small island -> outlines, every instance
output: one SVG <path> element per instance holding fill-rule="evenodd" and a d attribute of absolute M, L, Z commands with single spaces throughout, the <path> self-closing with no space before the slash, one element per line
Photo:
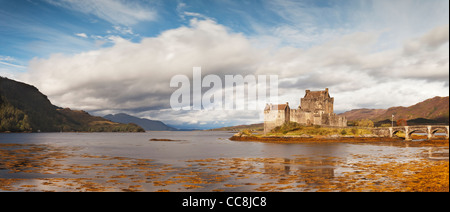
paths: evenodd
<path fill-rule="evenodd" d="M 264 110 L 264 121 L 263 125 L 249 125 L 250 129 L 239 125 L 240 131 L 231 137 L 230 140 L 239 141 L 254 141 L 284 143 L 317 142 L 376 142 L 409 141 L 413 140 L 418 141 L 440 141 L 445 140 L 448 146 L 449 125 L 433 125 L 407 126 L 405 119 L 400 121 L 399 127 L 389 124 L 385 124 L 386 120 L 379 122 L 376 128 L 374 122 L 368 119 L 363 119 L 351 122 L 352 127 L 348 125 L 346 116 L 342 114 L 338 115 L 333 112 L 334 98 L 330 96 L 328 87 L 322 91 L 314 91 L 306 90 L 305 95 L 301 100 L 297 109 L 291 109 L 288 102 L 276 105 L 272 104 L 267 104 Z M 438 131 L 446 136 L 439 135 L 435 135 Z M 435 97 L 428 101 L 436 101 Z"/>

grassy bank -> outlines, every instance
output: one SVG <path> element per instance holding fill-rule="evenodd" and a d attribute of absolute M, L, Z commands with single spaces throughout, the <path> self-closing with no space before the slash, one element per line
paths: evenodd
<path fill-rule="evenodd" d="M 275 136 L 279 137 L 283 136 L 286 137 L 295 136 L 306 137 L 313 136 L 311 137 L 332 136 L 352 136 L 373 135 L 373 131 L 369 128 L 347 127 L 332 127 L 312 126 L 308 126 L 297 124 L 299 123 L 291 122 L 275 128 L 270 132 L 266 134 L 263 134 L 262 131 L 255 131 L 247 129 L 241 130 L 240 134 L 251 136 L 255 136 L 259 137 L 264 136 Z"/>

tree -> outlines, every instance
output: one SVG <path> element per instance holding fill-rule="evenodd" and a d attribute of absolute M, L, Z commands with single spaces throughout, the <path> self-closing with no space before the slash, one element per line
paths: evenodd
<path fill-rule="evenodd" d="M 29 131 L 31 130 L 30 123 L 28 116 L 22 111 L 3 101 L 3 105 L 0 105 L 0 131 L 5 131 L 18 132 Z"/>
<path fill-rule="evenodd" d="M 372 121 L 368 119 L 361 119 L 363 120 L 356 121 L 355 125 L 361 127 L 374 127 L 374 125 L 373 121 Z"/>

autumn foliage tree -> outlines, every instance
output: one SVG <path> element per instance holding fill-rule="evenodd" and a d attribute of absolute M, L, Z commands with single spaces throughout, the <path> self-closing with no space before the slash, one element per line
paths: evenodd
<path fill-rule="evenodd" d="M 396 121 L 397 126 L 407 126 L 407 120 L 405 119 L 400 119 Z"/>

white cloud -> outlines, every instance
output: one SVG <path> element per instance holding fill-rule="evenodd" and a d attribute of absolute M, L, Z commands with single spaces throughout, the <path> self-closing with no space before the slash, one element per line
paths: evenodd
<path fill-rule="evenodd" d="M 118 33 L 126 35 L 126 34 L 133 35 L 134 33 L 131 27 L 125 27 L 117 26 L 118 25 L 114 26 L 113 27 L 116 33 Z M 109 31 L 109 33 L 112 33 L 112 31 Z"/>
<path fill-rule="evenodd" d="M 14 61 L 15 59 L 9 56 L 4 56 L 0 55 L 0 61 Z"/>
<path fill-rule="evenodd" d="M 19 73 L 24 71 L 26 70 L 26 66 L 19 64 L 19 61 L 18 61 L 14 58 L 10 56 L 6 56 L 0 55 L 0 76 L 3 76 L 11 78 L 15 78 L 17 73 L 19 72 Z"/>
<path fill-rule="evenodd" d="M 224 26 L 209 19 L 201 20 L 193 18 L 189 25 L 166 31 L 156 37 L 144 38 L 137 44 L 114 36 L 114 46 L 72 55 L 55 54 L 47 59 L 33 59 L 29 64 L 29 71 L 20 77 L 21 79 L 36 86 L 51 99 L 52 103 L 60 106 L 95 111 L 100 114 L 113 111 L 123 111 L 162 120 L 189 123 L 194 119 L 199 123 L 218 123 L 217 120 L 241 120 L 244 124 L 258 119 L 260 114 L 257 110 L 244 113 L 240 111 L 175 111 L 168 109 L 170 96 L 175 89 L 169 87 L 170 78 L 177 74 L 192 75 L 192 67 L 201 66 L 203 76 L 214 74 L 221 76 L 228 74 L 279 74 L 280 83 L 280 102 L 290 102 L 294 106 L 304 94 L 304 89 L 317 89 L 330 88 L 331 95 L 335 97 L 335 109 L 342 112 L 360 107 L 373 107 L 382 108 L 397 105 L 408 105 L 438 95 L 448 95 L 448 43 L 442 35 L 433 35 L 442 31 L 439 27 L 423 34 L 418 40 L 428 47 L 418 49 L 416 54 L 405 55 L 402 47 L 379 51 L 376 47 L 383 32 L 379 31 L 350 33 L 307 49 L 288 47 L 271 49 L 254 46 L 254 41 L 238 33 L 232 33 Z"/>
<path fill-rule="evenodd" d="M 247 39 L 241 35 L 229 33 L 226 28 L 210 20 L 200 21 L 193 19 L 189 27 L 183 27 L 163 32 L 160 36 L 153 38 L 145 38 L 139 43 L 134 43 L 119 37 L 109 37 L 116 43 L 113 47 L 71 55 L 54 54 L 47 59 L 33 59 L 29 64 L 29 72 L 22 76 L 24 80 L 35 85 L 51 99 L 54 104 L 86 110 L 97 110 L 102 109 L 106 106 L 110 109 L 124 109 L 162 107 L 168 107 L 170 94 L 175 90 L 169 87 L 170 77 L 179 74 L 192 75 L 192 66 L 203 66 L 203 76 L 212 73 L 233 73 L 252 72 L 251 67 L 261 59 L 258 52 L 252 49 Z"/>
<path fill-rule="evenodd" d="M 12 67 L 17 68 L 27 68 L 24 66 L 15 64 L 8 62 L 4 62 L 0 60 L 0 64 L 3 65 Z"/>
<path fill-rule="evenodd" d="M 407 41 L 404 46 L 404 53 L 407 54 L 414 54 L 424 50 L 433 50 L 439 47 L 444 44 L 449 42 L 449 24 L 444 25 L 436 27 L 424 35 L 418 38 Z"/>
<path fill-rule="evenodd" d="M 48 3 L 87 14 L 95 15 L 99 18 L 107 21 L 113 24 L 132 25 L 137 23 L 140 21 L 152 21 L 156 20 L 157 15 L 156 11 L 143 5 L 137 3 L 137 1 L 109 0 L 59 0 L 61 1 L 53 0 L 46 0 Z"/>
<path fill-rule="evenodd" d="M 160 120 L 167 124 L 171 125 L 175 125 L 192 126 L 192 128 L 196 128 L 207 129 L 220 127 L 225 126 L 229 126 L 238 125 L 244 123 L 251 124 L 264 122 L 260 112 L 256 111 L 247 111 L 244 113 L 241 111 L 183 111 L 161 110 L 155 110 L 153 111 L 146 111 L 141 113 L 137 113 L 134 115 L 141 117 Z"/>
<path fill-rule="evenodd" d="M 26 70 L 26 66 L 21 65 L 19 61 L 16 59 L 10 56 L 6 56 L 0 55 L 0 76 L 5 77 L 12 78 L 12 79 L 16 78 L 18 73 L 24 72 Z"/>
<path fill-rule="evenodd" d="M 88 38 L 87 34 L 83 33 L 76 33 L 75 35 L 79 37 L 86 38 Z"/>
<path fill-rule="evenodd" d="M 183 14 L 186 16 L 194 17 L 204 19 L 210 19 L 210 18 L 199 13 L 189 12 L 185 11 Z"/>
<path fill-rule="evenodd" d="M 369 108 L 384 109 L 396 106 L 410 106 L 430 98 L 437 96 L 449 96 L 448 83 L 446 86 L 444 82 L 429 82 L 419 79 L 399 79 L 395 81 L 380 82 L 372 85 L 355 90 L 331 94 L 335 96 L 335 102 L 339 101 L 339 103 L 335 105 L 335 111 L 345 112 L 349 110 L 349 108 Z"/>

